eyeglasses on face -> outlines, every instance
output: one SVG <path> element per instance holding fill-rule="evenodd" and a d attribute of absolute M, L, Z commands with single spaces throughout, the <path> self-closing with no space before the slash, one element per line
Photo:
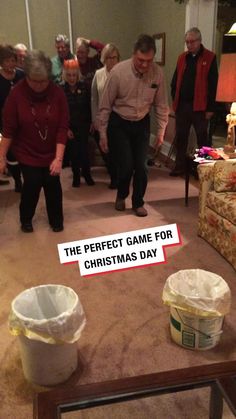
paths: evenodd
<path fill-rule="evenodd" d="M 106 59 L 107 61 L 107 59 L 112 60 L 113 60 L 117 59 L 118 61 L 118 56 L 116 55 L 114 56 L 107 56 Z"/>
<path fill-rule="evenodd" d="M 198 37 L 197 39 L 191 40 L 185 40 L 186 45 L 187 44 L 191 44 L 190 45 L 195 43 L 196 42 L 200 41 L 200 40 Z"/>
<path fill-rule="evenodd" d="M 48 83 L 48 79 L 43 79 L 39 80 L 33 79 L 28 76 L 28 80 L 32 83 L 39 85 Z"/>

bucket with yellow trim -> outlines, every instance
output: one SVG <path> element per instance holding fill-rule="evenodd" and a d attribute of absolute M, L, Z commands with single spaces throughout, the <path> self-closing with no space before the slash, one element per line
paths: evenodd
<path fill-rule="evenodd" d="M 189 270 L 182 270 L 172 275 L 168 278 L 164 287 L 162 297 L 164 303 L 170 306 L 170 330 L 172 339 L 178 344 L 186 348 L 201 350 L 211 349 L 219 343 L 223 330 L 224 317 L 230 311 L 231 295 L 230 290 L 226 282 L 219 276 L 211 272 L 198 269 L 193 269 Z"/>
<path fill-rule="evenodd" d="M 189 312 L 178 309 L 174 307 L 170 307 L 170 330 L 172 339 L 178 344 L 182 346 L 190 349 L 194 349 L 203 350 L 210 349 L 214 347 L 219 343 L 221 335 L 223 331 L 223 324 L 224 316 L 212 317 L 208 317 L 198 316 Z"/>
<path fill-rule="evenodd" d="M 20 348 L 22 365 L 25 378 L 29 381 L 35 384 L 48 386 L 60 383 L 68 379 L 72 373 L 76 370 L 78 362 L 77 343 L 86 321 L 84 312 L 78 296 L 73 289 L 62 285 L 54 285 L 51 284 L 34 287 L 26 290 L 21 293 L 12 301 L 9 319 L 9 327 L 12 334 L 19 337 Z"/>

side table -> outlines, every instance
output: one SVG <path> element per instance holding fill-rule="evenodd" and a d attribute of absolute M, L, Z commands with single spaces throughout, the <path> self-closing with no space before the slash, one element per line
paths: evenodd
<path fill-rule="evenodd" d="M 189 189 L 189 185 L 190 175 L 192 172 L 194 175 L 196 179 L 197 177 L 197 167 L 199 163 L 199 162 L 194 161 L 194 156 L 192 155 L 186 155 L 185 168 L 185 206 L 188 206 Z"/>

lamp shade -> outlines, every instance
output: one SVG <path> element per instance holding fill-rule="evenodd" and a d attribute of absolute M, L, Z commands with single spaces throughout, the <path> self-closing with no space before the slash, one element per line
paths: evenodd
<path fill-rule="evenodd" d="M 232 27 L 230 29 L 224 36 L 223 38 L 222 51 L 223 54 L 232 53 L 236 53 L 236 23 L 234 23 Z"/>
<path fill-rule="evenodd" d="M 235 36 L 236 34 L 236 23 L 234 23 L 226 35 L 231 36 Z"/>
<path fill-rule="evenodd" d="M 236 102 L 236 52 L 231 54 L 224 54 L 221 56 L 221 60 L 219 74 L 217 89 L 216 97 L 216 101 L 221 102 Z"/>

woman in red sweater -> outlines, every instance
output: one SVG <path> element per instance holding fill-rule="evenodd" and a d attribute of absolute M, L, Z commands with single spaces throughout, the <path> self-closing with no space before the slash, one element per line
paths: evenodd
<path fill-rule="evenodd" d="M 69 119 L 68 108 L 65 96 L 61 88 L 57 86 L 50 80 L 51 74 L 51 60 L 40 51 L 31 51 L 25 59 L 25 70 L 26 78 L 17 84 L 8 97 L 4 107 L 3 116 L 3 136 L 0 148 L 0 174 L 6 170 L 6 154 L 10 146 L 13 152 L 21 166 L 24 180 L 20 205 L 20 219 L 22 232 L 33 232 L 32 221 L 39 198 L 41 188 L 43 188 L 45 196 L 47 213 L 50 226 L 55 233 L 63 230 L 62 190 L 59 176 L 61 171 L 64 151 L 67 138 L 68 123 Z"/>

